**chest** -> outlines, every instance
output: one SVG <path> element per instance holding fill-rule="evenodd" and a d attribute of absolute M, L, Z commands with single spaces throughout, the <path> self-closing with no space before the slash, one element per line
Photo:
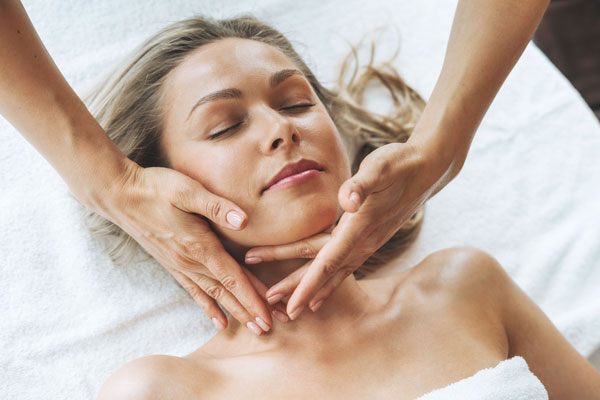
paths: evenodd
<path fill-rule="evenodd" d="M 431 331 L 418 336 L 407 334 L 405 340 L 401 337 L 372 336 L 359 343 L 342 347 L 332 344 L 329 351 L 313 351 L 326 344 L 321 343 L 308 350 L 287 354 L 267 355 L 246 360 L 240 359 L 223 363 L 219 368 L 227 377 L 214 393 L 214 398 L 281 399 L 413 399 L 428 392 L 472 375 L 481 369 L 494 366 L 505 357 L 486 342 L 464 332 L 457 332 L 441 336 Z"/>

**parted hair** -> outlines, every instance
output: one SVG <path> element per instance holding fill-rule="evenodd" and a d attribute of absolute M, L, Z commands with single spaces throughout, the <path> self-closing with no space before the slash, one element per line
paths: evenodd
<path fill-rule="evenodd" d="M 159 140 L 162 133 L 161 89 L 170 71 L 180 64 L 190 52 L 204 45 L 226 38 L 240 38 L 258 41 L 275 47 L 288 57 L 306 77 L 337 127 L 352 162 L 352 174 L 356 173 L 364 157 L 378 147 L 395 142 L 406 142 L 426 103 L 399 75 L 389 60 L 374 66 L 375 43 L 371 43 L 369 63 L 360 67 L 357 47 L 353 47 L 342 63 L 336 87 L 331 90 L 322 86 L 286 37 L 275 29 L 251 16 L 242 16 L 233 18 L 217 20 L 205 17 L 196 17 L 177 22 L 163 29 L 145 42 L 106 79 L 99 83 L 85 99 L 87 106 L 111 139 L 127 157 L 142 167 L 169 167 Z M 131 261 L 141 246 L 121 228 L 93 211 L 86 211 L 85 224 L 96 237 L 112 237 L 112 243 L 107 249 L 109 255 L 116 264 L 122 265 Z M 375 253 L 354 273 L 359 280 L 369 271 L 396 256 L 413 241 L 421 227 L 424 212 L 421 208 Z M 392 111 L 381 115 L 364 107 L 365 90 L 374 83 L 385 86 L 393 103 Z"/>

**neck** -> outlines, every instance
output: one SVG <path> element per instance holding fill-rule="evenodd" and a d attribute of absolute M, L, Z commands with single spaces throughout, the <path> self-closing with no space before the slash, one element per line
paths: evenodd
<path fill-rule="evenodd" d="M 371 300 L 367 294 L 359 285 L 354 276 L 350 275 L 341 284 L 324 302 L 315 314 L 307 307 L 296 320 L 283 323 L 274 318 L 272 329 L 259 337 L 251 333 L 246 327 L 242 327 L 235 319 L 230 318 L 229 325 L 223 332 L 228 340 L 242 341 L 249 352 L 267 347 L 272 348 L 284 345 L 289 348 L 295 344 L 301 346 L 314 342 L 314 336 L 324 337 L 339 335 L 340 329 L 351 329 L 358 319 L 366 315 L 371 305 Z M 272 286 L 309 261 L 305 259 L 293 259 L 289 260 L 267 262 L 255 265 L 244 266 L 268 287 Z M 227 247 L 230 254 L 243 266 L 243 257 L 247 249 Z"/>

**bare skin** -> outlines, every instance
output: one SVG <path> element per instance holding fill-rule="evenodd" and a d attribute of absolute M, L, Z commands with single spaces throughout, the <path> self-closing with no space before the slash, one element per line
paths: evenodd
<path fill-rule="evenodd" d="M 153 356 L 136 360 L 116 372 L 103 386 L 99 399 L 176 399 L 283 398 L 288 399 L 391 398 L 412 398 L 466 377 L 516 354 L 522 355 L 554 397 L 584 399 L 600 393 L 598 373 L 558 332 L 538 307 L 510 279 L 494 259 L 473 249 L 455 249 L 435 253 L 418 265 L 392 277 L 358 282 L 349 274 L 316 313 L 303 313 L 290 323 L 275 322 L 272 328 L 258 336 L 234 322 L 193 353 L 185 357 Z M 249 248 L 297 241 L 331 229 L 342 212 L 337 201 L 338 189 L 350 175 L 350 163 L 335 124 L 305 78 L 282 52 L 266 44 L 244 39 L 230 38 L 213 42 L 195 50 L 169 74 L 163 93 L 165 117 L 162 144 L 173 168 L 198 180 L 213 193 L 230 199 L 247 211 L 250 220 L 244 231 L 218 230 L 229 253 L 240 264 Z M 318 162 L 324 170 L 310 178 L 278 189 L 262 190 L 280 168 L 303 157 Z M 265 285 L 271 285 L 304 265 L 307 260 L 296 258 L 246 266 Z M 229 94 L 216 100 L 213 93 L 225 90 Z M 207 96 L 213 100 L 194 107 Z"/>
<path fill-rule="evenodd" d="M 197 216 L 204 216 L 225 229 L 243 229 L 247 221 L 244 211 L 228 200 L 219 198 L 185 175 L 167 168 L 142 168 L 123 154 L 93 117 L 62 75 L 41 42 L 19 0 L 0 0 L 0 112 L 48 161 L 63 178 L 76 198 L 85 206 L 121 227 L 164 267 L 196 301 L 217 326 L 227 326 L 227 318 L 210 294 L 216 290 L 225 294 L 218 301 L 239 321 L 259 321 L 267 330 L 272 322 L 270 309 L 261 297 L 266 288 L 252 285 L 252 279 L 224 250 L 208 223 Z M 232 213 L 237 214 L 239 218 L 231 219 Z"/>
<path fill-rule="evenodd" d="M 518 355 L 525 358 L 530 368 L 548 390 L 551 399 L 592 399 L 600 395 L 600 376 L 593 366 L 572 347 L 542 312 L 508 276 L 494 259 L 480 251 L 468 248 L 456 248 L 436 252 L 411 269 L 390 277 L 359 281 L 349 276 L 317 313 L 305 313 L 292 323 L 282 324 L 277 322 L 268 334 L 258 337 L 233 324 L 187 357 L 151 356 L 133 361 L 114 374 L 102 388 L 99 399 L 218 399 L 233 398 L 256 399 L 272 398 L 299 399 L 313 398 L 326 399 L 411 399 L 469 376 L 484 368 L 496 366 L 502 360 Z"/>
<path fill-rule="evenodd" d="M 345 213 L 325 244 L 321 246 L 306 273 L 287 277 L 266 292 L 267 298 L 280 294 L 291 295 L 287 308 L 288 314 L 298 315 L 306 308 L 313 309 L 318 302 L 325 299 L 336 289 L 350 264 L 357 268 L 388 240 L 417 209 L 449 183 L 461 169 L 478 126 L 499 89 L 531 38 L 548 4 L 549 0 L 509 1 L 482 1 L 462 0 L 458 2 L 442 70 L 426 106 L 408 142 L 387 144 L 374 151 L 361 162 L 359 171 L 341 185 L 337 197 Z M 252 251 L 246 257 L 261 257 L 265 253 Z"/>
<path fill-rule="evenodd" d="M 409 143 L 387 145 L 376 151 L 376 156 L 365 159 L 358 173 L 339 187 L 339 201 L 346 213 L 332 239 L 319 253 L 306 277 L 290 276 L 267 292 L 231 260 L 205 222 L 194 214 L 202 215 L 225 229 L 243 230 L 247 220 L 244 210 L 227 199 L 216 196 L 197 182 L 171 170 L 156 168 L 144 169 L 129 159 L 112 143 L 62 76 L 43 46 L 19 0 L 0 0 L 0 57 L 3 61 L 0 71 L 0 111 L 53 166 L 84 205 L 118 225 L 132 237 L 168 271 L 186 289 L 218 327 L 227 326 L 227 318 L 215 301 L 214 294 L 222 294 L 218 300 L 239 322 L 257 321 L 265 331 L 271 328 L 269 309 L 260 298 L 295 293 L 288 305 L 288 314 L 299 315 L 304 305 L 313 309 L 321 299 L 326 299 L 341 281 L 349 265 L 357 267 L 387 241 L 418 207 L 452 180 L 460 171 L 476 129 L 499 88 L 530 39 L 549 0 L 521 1 L 513 0 L 459 1 L 443 67 L 431 97 Z"/>

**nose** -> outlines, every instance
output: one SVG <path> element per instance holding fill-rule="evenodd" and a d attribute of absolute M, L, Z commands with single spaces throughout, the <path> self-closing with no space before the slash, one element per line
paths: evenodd
<path fill-rule="evenodd" d="M 301 137 L 298 131 L 290 119 L 282 115 L 276 110 L 266 107 L 262 113 L 263 125 L 263 137 L 261 146 L 262 150 L 266 155 L 295 145 L 300 145 Z"/>

